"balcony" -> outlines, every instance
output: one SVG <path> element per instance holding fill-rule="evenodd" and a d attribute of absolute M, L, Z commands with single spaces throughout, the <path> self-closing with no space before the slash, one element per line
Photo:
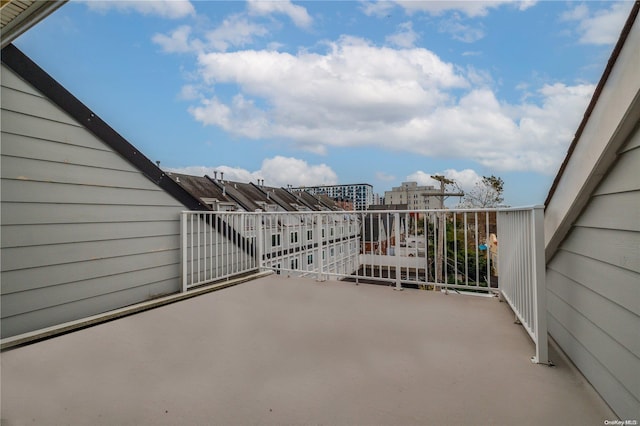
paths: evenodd
<path fill-rule="evenodd" d="M 164 304 L 198 291 L 204 294 L 50 339 L 2 353 L 2 424 L 302 424 L 601 424 L 616 417 L 589 384 L 553 344 L 548 346 L 541 296 L 544 284 L 539 224 L 543 214 L 539 208 L 484 211 L 239 213 L 184 212 L 182 220 L 183 246 L 183 294 L 167 297 Z M 274 269 L 275 273 L 234 286 L 236 275 Z M 223 282 L 223 291 L 208 292 Z"/>
<path fill-rule="evenodd" d="M 556 367 L 532 364 L 529 360 L 535 346 L 521 326 L 515 324 L 512 310 L 498 299 L 418 290 L 393 291 L 388 287 L 273 275 L 2 353 L 2 415 L 9 425 L 30 424 L 155 425 L 196 424 L 532 424 L 602 425 L 604 420 L 616 418 L 582 376 L 551 345 L 549 354 Z"/>
<path fill-rule="evenodd" d="M 547 363 L 547 335 L 544 296 L 543 208 L 539 206 L 528 208 L 469 210 L 368 211 L 364 212 L 227 212 L 183 212 L 181 220 L 182 238 L 183 292 L 209 282 L 264 269 L 301 277 L 312 276 L 321 281 L 336 279 L 358 282 L 392 284 L 397 291 L 407 287 L 501 296 L 506 300 L 537 346 L 533 362 Z"/>

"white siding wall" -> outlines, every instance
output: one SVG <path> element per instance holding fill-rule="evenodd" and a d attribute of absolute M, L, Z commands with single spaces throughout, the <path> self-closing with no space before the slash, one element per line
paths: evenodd
<path fill-rule="evenodd" d="M 1 118 L 1 209 L 2 285 L 1 292 L 2 338 L 99 313 L 177 291 L 180 287 L 179 214 L 185 207 L 149 180 L 127 161 L 3 65 L 1 84 L 2 113 Z"/>
<path fill-rule="evenodd" d="M 640 419 L 640 174 L 640 133 L 637 126 L 611 170 L 591 196 L 589 203 L 572 227 L 571 231 L 547 266 L 548 310 L 548 331 L 596 389 L 622 419 Z"/>

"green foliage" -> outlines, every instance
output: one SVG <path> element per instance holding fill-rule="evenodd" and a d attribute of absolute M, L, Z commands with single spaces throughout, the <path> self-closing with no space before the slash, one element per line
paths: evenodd
<path fill-rule="evenodd" d="M 474 233 L 469 230 L 467 236 L 466 259 L 465 253 L 464 228 L 460 227 L 462 223 L 458 222 L 457 230 L 454 232 L 452 219 L 448 218 L 446 228 L 446 259 L 443 259 L 443 264 L 446 260 L 446 275 L 443 269 L 442 279 L 451 284 L 465 285 L 467 282 L 471 285 L 476 285 L 476 281 L 481 286 L 486 286 L 489 280 L 487 276 L 487 251 L 480 251 L 478 248 L 479 242 L 474 240 Z M 438 241 L 437 234 L 438 230 L 428 221 L 426 230 L 428 235 L 427 246 L 427 253 L 428 265 L 427 269 L 429 272 L 428 281 L 435 281 L 436 263 L 437 257 L 434 247 L 434 239 Z"/>

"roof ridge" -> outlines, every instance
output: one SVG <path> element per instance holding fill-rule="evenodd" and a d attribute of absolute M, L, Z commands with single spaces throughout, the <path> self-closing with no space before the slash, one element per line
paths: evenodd
<path fill-rule="evenodd" d="M 95 113 L 15 46 L 10 44 L 2 49 L 2 62 L 27 82 L 41 92 L 51 101 L 72 117 L 99 139 L 120 154 L 150 180 L 172 196 L 186 207 L 192 210 L 210 210 L 210 208 L 164 173 L 160 168 L 104 121 Z"/>

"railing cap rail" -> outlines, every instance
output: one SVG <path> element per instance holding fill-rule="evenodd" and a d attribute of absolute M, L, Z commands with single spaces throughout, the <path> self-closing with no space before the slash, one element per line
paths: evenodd
<path fill-rule="evenodd" d="M 222 211 L 182 211 L 182 213 L 214 214 L 245 215 L 320 215 L 365 214 L 371 213 L 375 214 L 394 213 L 439 213 L 443 212 L 456 213 L 493 212 L 527 211 L 544 209 L 544 205 L 534 205 L 530 206 L 508 207 L 484 208 L 462 208 L 440 209 L 417 209 L 395 210 L 367 210 L 333 211 L 304 211 L 256 212 Z"/>

